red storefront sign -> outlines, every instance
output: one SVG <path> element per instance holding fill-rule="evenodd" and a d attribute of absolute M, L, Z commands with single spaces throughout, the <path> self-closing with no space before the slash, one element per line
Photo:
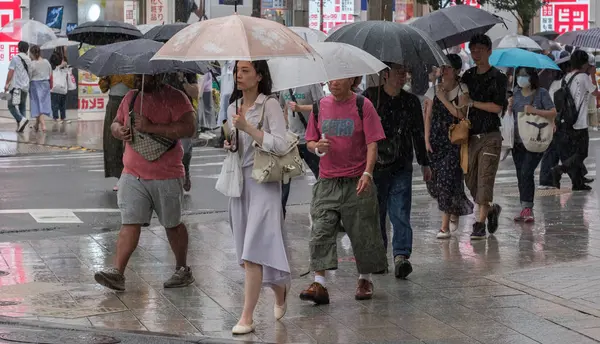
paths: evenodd
<path fill-rule="evenodd" d="M 562 34 L 562 33 L 570 31 L 585 30 L 589 28 L 589 4 L 573 3 L 554 3 L 554 23 L 555 31 Z"/>
<path fill-rule="evenodd" d="M 79 97 L 79 109 L 82 110 L 96 111 L 105 110 L 106 101 L 105 97 Z"/>
<path fill-rule="evenodd" d="M 11 21 L 17 19 L 21 19 L 21 0 L 0 0 L 0 26 L 3 27 Z M 0 34 L 0 62 L 8 62 L 12 57 L 18 53 L 17 44 L 18 40 L 11 38 L 4 34 Z"/>

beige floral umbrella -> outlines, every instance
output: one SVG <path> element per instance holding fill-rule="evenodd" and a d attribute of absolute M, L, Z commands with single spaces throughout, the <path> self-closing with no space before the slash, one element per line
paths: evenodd
<path fill-rule="evenodd" d="M 312 58 L 318 55 L 310 45 L 288 28 L 276 22 L 259 18 L 234 14 L 229 16 L 206 20 L 195 23 L 178 32 L 158 51 L 152 60 L 208 61 L 213 60 L 244 60 L 248 61 L 261 60 L 266 60 L 277 57 L 295 57 Z"/>

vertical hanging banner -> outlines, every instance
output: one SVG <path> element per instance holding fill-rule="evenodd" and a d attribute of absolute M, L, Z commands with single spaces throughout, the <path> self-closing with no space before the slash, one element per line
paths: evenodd
<path fill-rule="evenodd" d="M 590 4 L 589 0 L 548 0 L 546 4 L 542 7 L 540 14 L 540 31 L 555 31 L 561 34 L 570 31 L 585 30 L 589 28 L 589 18 Z"/>
<path fill-rule="evenodd" d="M 167 22 L 168 12 L 169 0 L 146 0 L 147 8 L 146 24 L 162 24 Z"/>
<path fill-rule="evenodd" d="M 328 33 L 333 28 L 342 24 L 354 22 L 354 0 L 309 0 L 309 27 L 314 29 L 321 30 L 321 20 L 322 22 L 323 32 Z M 323 8 L 323 14 L 320 13 L 321 1 Z"/>
<path fill-rule="evenodd" d="M 123 5 L 124 9 L 124 22 L 132 25 L 137 26 L 137 17 L 138 19 L 137 12 L 137 1 L 129 0 L 125 0 Z"/>
<path fill-rule="evenodd" d="M 18 40 L 9 37 L 3 34 L 0 34 L 0 82 L 4 85 L 7 76 L 9 63 L 14 55 L 18 54 Z M 4 26 L 11 21 L 17 19 L 21 19 L 21 0 L 2 0 L 0 3 L 0 26 Z"/>

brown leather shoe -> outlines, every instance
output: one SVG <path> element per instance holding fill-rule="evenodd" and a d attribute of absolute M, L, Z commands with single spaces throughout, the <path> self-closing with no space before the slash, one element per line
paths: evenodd
<path fill-rule="evenodd" d="M 311 301 L 318 305 L 329 304 L 330 300 L 329 299 L 329 295 L 327 289 L 319 283 L 315 282 L 310 285 L 308 289 L 305 290 L 300 293 L 300 299 L 304 301 Z"/>
<path fill-rule="evenodd" d="M 368 300 L 372 298 L 373 294 L 373 283 L 370 281 L 363 279 L 359 279 L 355 297 L 356 300 Z"/>

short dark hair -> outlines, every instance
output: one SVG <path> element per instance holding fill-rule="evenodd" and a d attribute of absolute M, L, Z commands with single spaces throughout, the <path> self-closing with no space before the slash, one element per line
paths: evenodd
<path fill-rule="evenodd" d="M 531 89 L 535 90 L 539 88 L 540 83 L 539 78 L 539 76 L 536 69 L 528 67 L 518 67 L 515 73 L 515 76 L 518 77 L 520 71 L 523 69 L 525 70 L 530 79 L 530 85 Z"/>
<path fill-rule="evenodd" d="M 476 34 L 471 37 L 471 38 L 469 42 L 469 47 L 471 47 L 475 45 L 482 45 L 488 48 L 488 49 L 492 49 L 492 42 L 490 38 L 490 37 L 484 34 Z"/>
<path fill-rule="evenodd" d="M 21 53 L 27 53 L 29 49 L 29 45 L 28 43 L 24 41 L 20 41 L 18 44 L 18 51 Z"/>
<path fill-rule="evenodd" d="M 588 53 L 582 50 L 576 50 L 571 54 L 571 58 L 570 62 L 573 69 L 582 69 L 589 61 L 589 57 Z"/>

